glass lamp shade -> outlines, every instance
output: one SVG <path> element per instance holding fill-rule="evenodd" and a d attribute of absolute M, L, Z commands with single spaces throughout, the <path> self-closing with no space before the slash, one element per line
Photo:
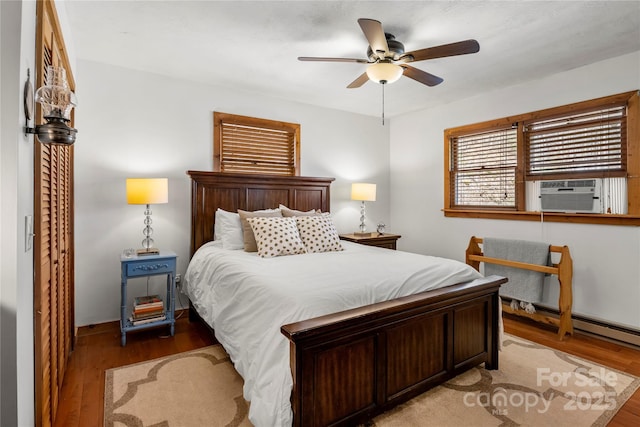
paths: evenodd
<path fill-rule="evenodd" d="M 361 201 L 376 201 L 376 184 L 364 183 L 353 183 L 351 189 L 351 199 Z"/>
<path fill-rule="evenodd" d="M 39 88 L 36 92 L 34 97 L 35 101 L 40 103 L 42 107 L 43 117 L 47 119 L 56 118 L 69 122 L 71 110 L 77 105 L 75 94 L 69 88 L 66 76 L 66 72 L 64 68 L 60 67 L 48 66 L 46 72 L 45 85 Z"/>
<path fill-rule="evenodd" d="M 366 70 L 366 73 L 369 79 L 377 83 L 381 83 L 386 84 L 392 83 L 398 80 L 402 75 L 404 70 L 401 66 L 387 62 L 379 62 L 369 66 Z"/>

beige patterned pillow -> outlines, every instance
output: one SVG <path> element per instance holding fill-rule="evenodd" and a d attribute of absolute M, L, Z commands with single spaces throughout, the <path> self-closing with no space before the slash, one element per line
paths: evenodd
<path fill-rule="evenodd" d="M 284 255 L 290 255 L 306 253 L 305 247 L 300 238 L 296 224 L 295 218 L 279 217 L 248 217 L 246 219 L 253 231 L 257 245 L 257 251 L 259 256 L 264 258 L 273 257 Z"/>
<path fill-rule="evenodd" d="M 343 248 L 340 242 L 340 238 L 329 214 L 322 214 L 314 216 L 303 216 L 295 217 L 296 222 L 301 239 L 308 253 L 336 251 L 342 251 Z"/>
<path fill-rule="evenodd" d="M 317 211 L 313 209 L 308 211 L 302 211 L 291 209 L 281 204 L 280 203 L 279 208 L 282 213 L 282 216 L 286 217 L 305 216 L 313 216 L 318 214 L 318 212 Z"/>
<path fill-rule="evenodd" d="M 238 213 L 241 221 L 244 246 L 244 250 L 247 252 L 255 252 L 258 250 L 255 237 L 251 227 L 247 221 L 247 217 L 282 217 L 282 212 L 278 209 L 270 209 L 254 211 L 245 211 L 238 208 Z"/>

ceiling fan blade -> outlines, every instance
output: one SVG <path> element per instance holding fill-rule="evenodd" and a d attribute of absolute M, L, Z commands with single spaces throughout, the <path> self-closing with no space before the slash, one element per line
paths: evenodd
<path fill-rule="evenodd" d="M 298 61 L 313 61 L 336 62 L 346 62 L 365 63 L 365 64 L 370 62 L 366 59 L 352 58 L 342 58 L 320 57 L 298 57 Z"/>
<path fill-rule="evenodd" d="M 381 59 L 385 57 L 389 50 L 385 34 L 381 22 L 371 19 L 359 18 L 358 22 L 363 32 L 366 37 L 373 52 L 375 52 Z"/>
<path fill-rule="evenodd" d="M 405 53 L 400 59 L 400 61 L 405 60 L 405 62 L 419 61 L 423 60 L 474 53 L 478 52 L 480 48 L 479 43 L 475 40 L 472 39 L 439 46 L 427 48 Z"/>
<path fill-rule="evenodd" d="M 435 86 L 443 82 L 443 79 L 437 76 L 431 74 L 419 69 L 410 66 L 405 64 L 400 66 L 404 69 L 403 75 L 424 84 L 428 86 Z"/>
<path fill-rule="evenodd" d="M 346 87 L 349 88 L 358 88 L 360 87 L 369 80 L 369 79 L 366 72 L 362 74 L 357 78 L 350 84 Z"/>

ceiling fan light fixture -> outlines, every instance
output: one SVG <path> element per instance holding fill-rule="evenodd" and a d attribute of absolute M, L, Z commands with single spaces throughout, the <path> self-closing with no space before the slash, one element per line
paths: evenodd
<path fill-rule="evenodd" d="M 398 80 L 402 75 L 404 70 L 401 66 L 388 62 L 379 62 L 369 66 L 366 70 L 366 73 L 369 79 L 377 83 L 387 84 L 392 83 Z"/>

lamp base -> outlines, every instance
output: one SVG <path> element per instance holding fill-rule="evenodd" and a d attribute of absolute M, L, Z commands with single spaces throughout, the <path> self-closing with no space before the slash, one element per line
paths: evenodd
<path fill-rule="evenodd" d="M 355 236 L 364 237 L 371 237 L 375 234 L 371 232 L 355 232 L 353 233 Z"/>
<path fill-rule="evenodd" d="M 145 249 L 139 249 L 135 252 L 138 256 L 151 255 L 158 255 L 160 251 L 159 250 L 158 248 L 149 248 Z"/>

